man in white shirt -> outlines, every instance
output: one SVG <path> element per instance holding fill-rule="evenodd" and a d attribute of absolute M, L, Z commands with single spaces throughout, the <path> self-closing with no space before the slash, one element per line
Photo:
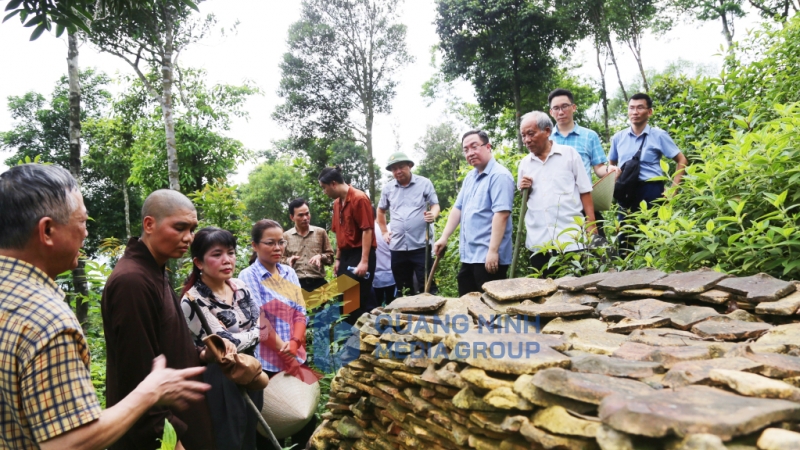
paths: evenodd
<path fill-rule="evenodd" d="M 544 246 L 549 243 L 557 244 L 561 252 L 581 251 L 584 247 L 580 238 L 581 230 L 575 219 L 585 214 L 587 225 L 586 229 L 590 233 L 596 233 L 594 209 L 591 197 L 592 186 L 579 153 L 572 147 L 555 143 L 549 139 L 553 129 L 552 120 L 544 112 L 534 111 L 524 115 L 521 119 L 520 130 L 524 143 L 530 152 L 520 163 L 518 169 L 518 188 L 523 189 L 531 188 L 528 200 L 528 209 L 524 219 L 527 231 L 526 246 L 532 253 L 530 265 L 540 271 L 543 278 L 552 274 L 552 269 L 544 269 L 552 256 L 560 251 L 544 250 Z"/>

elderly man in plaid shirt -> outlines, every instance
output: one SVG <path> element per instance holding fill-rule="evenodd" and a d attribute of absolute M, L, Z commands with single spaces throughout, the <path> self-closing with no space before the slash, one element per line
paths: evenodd
<path fill-rule="evenodd" d="M 91 381 L 89 349 L 80 325 L 64 299 L 64 294 L 54 281 L 58 274 L 76 267 L 81 246 L 86 235 L 87 212 L 75 179 L 63 168 L 36 164 L 26 164 L 11 168 L 0 176 L 0 259 L 0 316 L 4 318 L 0 326 L 0 360 L 4 361 L 0 375 L 0 448 L 23 449 L 104 449 L 116 441 L 153 405 L 180 404 L 188 400 L 201 400 L 209 385 L 188 380 L 203 372 L 203 368 L 179 370 L 166 369 L 163 356 L 154 360 L 152 371 L 131 394 L 110 409 L 101 409 Z"/>

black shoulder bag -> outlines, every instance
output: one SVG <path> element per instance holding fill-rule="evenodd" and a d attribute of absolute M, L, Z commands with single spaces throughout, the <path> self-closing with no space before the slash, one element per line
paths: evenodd
<path fill-rule="evenodd" d="M 628 161 L 623 164 L 620 169 L 620 173 L 616 179 L 614 191 L 614 197 L 622 208 L 628 209 L 633 206 L 640 187 L 640 182 L 639 178 L 640 172 L 640 161 L 643 148 L 647 138 L 646 133 L 642 142 L 636 154 Z"/>

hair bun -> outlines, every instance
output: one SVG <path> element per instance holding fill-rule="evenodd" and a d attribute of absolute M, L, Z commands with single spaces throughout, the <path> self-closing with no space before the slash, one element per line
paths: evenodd
<path fill-rule="evenodd" d="M 340 165 L 336 165 L 335 167 L 334 165 L 334 170 L 339 173 L 342 173 L 342 169 Z"/>

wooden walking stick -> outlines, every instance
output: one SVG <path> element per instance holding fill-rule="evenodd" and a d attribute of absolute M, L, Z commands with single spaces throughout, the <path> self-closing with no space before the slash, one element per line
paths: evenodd
<path fill-rule="evenodd" d="M 258 408 L 247 393 L 243 386 L 239 386 L 239 390 L 248 406 L 255 414 L 258 421 L 266 432 L 269 439 L 273 446 L 278 450 L 284 447 L 280 444 Z M 199 306 L 194 299 L 190 297 L 190 305 L 193 311 L 198 317 L 204 330 L 209 337 L 212 334 L 211 329 L 206 318 L 202 312 Z"/>
<path fill-rule="evenodd" d="M 429 293 L 429 284 L 428 280 L 430 279 L 428 272 L 428 261 L 430 253 L 430 223 L 425 222 L 425 244 L 424 267 L 424 293 Z M 426 211 L 427 213 L 427 206 Z"/>
<path fill-rule="evenodd" d="M 525 233 L 524 221 L 527 210 L 527 205 L 530 188 L 523 190 L 522 204 L 520 212 L 520 216 L 517 229 L 517 233 L 514 246 L 512 260 L 510 268 L 510 278 L 514 278 L 515 274 L 516 266 L 519 255 L 522 238 Z"/>
<path fill-rule="evenodd" d="M 429 293 L 431 282 L 432 284 L 433 277 L 438 266 L 440 259 L 440 254 L 437 254 L 433 263 L 432 266 L 430 274 L 428 276 L 424 291 L 425 293 Z"/>

